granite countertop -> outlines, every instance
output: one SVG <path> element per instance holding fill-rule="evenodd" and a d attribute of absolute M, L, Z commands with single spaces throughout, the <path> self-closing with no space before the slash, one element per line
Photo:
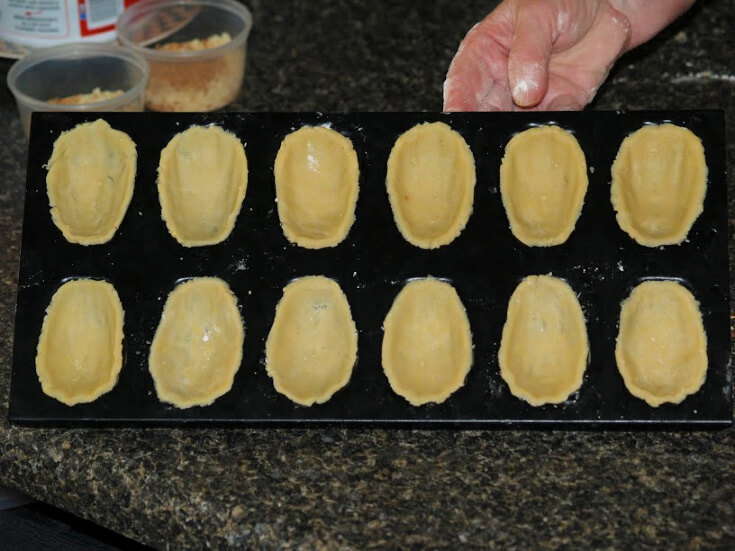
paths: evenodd
<path fill-rule="evenodd" d="M 491 541 L 501 546 L 662 547 L 735 548 L 735 429 L 691 432 L 631 432 L 396 430 L 344 429 L 40 429 L 8 425 L 7 412 L 14 311 L 21 228 L 26 146 L 10 92 L 1 86 L 0 111 L 4 123 L 0 139 L 0 445 L 0 482 L 150 545 L 163 548 L 241 546 L 365 547 L 485 545 Z M 490 1 L 374 2 L 313 0 L 306 2 L 252 0 L 255 21 L 243 94 L 232 110 L 327 111 L 350 110 L 440 110 L 443 75 L 462 35 L 489 10 Z M 734 128 L 735 0 L 701 4 L 652 42 L 621 60 L 600 92 L 593 109 L 724 108 L 730 129 Z M 735 217 L 733 167 L 735 139 L 728 142 L 731 232 Z M 11 63 L 0 62 L 3 79 Z"/>

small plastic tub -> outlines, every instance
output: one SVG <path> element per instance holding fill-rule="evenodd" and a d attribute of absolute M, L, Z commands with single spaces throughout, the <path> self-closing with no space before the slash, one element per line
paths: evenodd
<path fill-rule="evenodd" d="M 28 138 L 30 130 L 30 116 L 32 111 L 142 111 L 144 106 L 144 93 L 149 75 L 149 70 L 145 60 L 136 53 L 111 44 L 74 43 L 40 50 L 28 55 L 13 65 L 7 74 L 7 84 L 15 97 L 22 125 Z"/>
<path fill-rule="evenodd" d="M 143 0 L 124 11 L 117 20 L 118 37 L 122 45 L 143 56 L 150 66 L 151 74 L 146 93 L 146 108 L 158 111 L 210 111 L 219 109 L 235 100 L 242 86 L 245 67 L 247 41 L 252 25 L 252 18 L 248 9 L 233 0 Z"/>

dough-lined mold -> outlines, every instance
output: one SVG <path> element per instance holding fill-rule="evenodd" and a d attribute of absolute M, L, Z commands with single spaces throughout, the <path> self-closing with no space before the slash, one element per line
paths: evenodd
<path fill-rule="evenodd" d="M 524 400 L 533 406 L 563 402 L 581 386 L 589 355 L 589 346 L 584 314 L 575 293 L 568 283 L 550 275 L 532 275 L 523 279 L 510 298 L 498 356 L 501 375 L 509 387 L 512 394 Z"/>
<path fill-rule="evenodd" d="M 306 248 L 316 249 L 335 246 L 345 239 L 354 221 L 359 185 L 359 167 L 356 153 L 350 140 L 335 130 L 320 126 L 312 127 L 306 126 L 287 135 L 279 147 L 274 167 L 274 172 L 279 218 L 285 235 L 289 241 Z"/>
<path fill-rule="evenodd" d="M 28 424 L 186 426 L 196 425 L 261 426 L 375 425 L 413 427 L 453 426 L 458 428 L 511 426 L 560 427 L 698 427 L 724 425 L 732 421 L 729 369 L 728 234 L 723 119 L 718 111 L 654 113 L 332 113 L 86 114 L 34 113 L 29 151 L 9 411 L 11 422 Z M 703 210 L 684 242 L 677 247 L 643 248 L 620 229 L 610 202 L 610 169 L 623 139 L 646 123 L 668 121 L 691 130 L 701 139 L 709 171 Z M 179 408 L 159 399 L 147 362 L 165 302 L 179 281 L 207 275 L 225 280 L 235 297 L 246 329 L 241 361 L 230 390 L 206 407 Z M 586 319 L 590 356 L 581 387 L 563 402 L 536 407 L 512 394 L 501 375 L 498 358 L 510 295 L 527 274 L 550 274 L 566 281 L 577 295 Z M 707 372 L 701 387 L 677 404 L 668 401 L 655 408 L 630 393 L 617 366 L 615 350 L 621 304 L 640 280 L 667 277 L 681 282 L 698 301 L 707 340 Z M 266 367 L 266 341 L 286 284 L 306 274 L 322 275 L 338 282 L 348 302 L 357 333 L 358 353 L 348 382 L 324 402 L 301 407 L 277 391 Z M 114 284 L 124 307 L 123 364 L 115 388 L 95 400 L 70 407 L 44 394 L 33 364 L 44 315 L 55 291 L 69 278 L 97 278 Z M 461 387 L 443 401 L 416 406 L 394 392 L 382 368 L 383 323 L 399 293 L 412 277 L 429 275 L 451 284 L 460 298 L 472 331 L 472 364 Z M 86 247 L 67 242 L 49 216 L 44 167 L 60 134 L 101 117 L 137 143 L 137 171 L 133 198 L 115 237 L 107 243 Z M 473 153 L 477 180 L 471 215 L 461 235 L 448 245 L 428 250 L 412 245 L 398 232 L 386 189 L 387 159 L 399 135 L 426 121 L 441 121 L 460 134 Z M 185 248 L 172 237 L 162 219 L 155 178 L 160 154 L 174 135 L 193 126 L 217 125 L 247 146 L 248 192 L 230 236 L 218 245 Z M 573 134 L 585 152 L 589 182 L 582 213 L 567 241 L 554 247 L 527 247 L 509 229 L 500 191 L 499 171 L 506 144 L 518 131 L 543 124 L 554 124 Z M 278 150 L 285 136 L 301 128 L 328 126 L 351 140 L 359 161 L 359 199 L 348 237 L 338 246 L 312 250 L 287 243 L 278 214 L 273 169 Z"/>
<path fill-rule="evenodd" d="M 102 118 L 92 122 L 79 124 L 72 129 L 61 134 L 54 143 L 53 152 L 47 164 L 48 172 L 46 177 L 47 191 L 53 222 L 61 231 L 67 241 L 84 245 L 94 245 L 106 243 L 112 238 L 123 220 L 132 197 L 137 167 L 137 147 L 128 134 L 113 128 Z"/>
<path fill-rule="evenodd" d="M 161 214 L 171 235 L 181 244 L 186 247 L 213 245 L 224 241 L 231 233 L 245 197 L 248 180 L 248 167 L 244 146 L 236 136 L 216 125 L 206 126 L 194 126 L 175 135 L 161 152 L 158 170 L 158 186 Z"/>
<path fill-rule="evenodd" d="M 706 192 L 708 171 L 702 141 L 690 129 L 666 123 L 659 125 L 647 125 L 627 136 L 621 145 L 612 167 L 611 201 L 616 212 L 620 228 L 641 245 L 652 247 L 682 243 L 686 238 L 692 226 L 702 211 Z"/>
<path fill-rule="evenodd" d="M 444 122 L 419 124 L 405 132 L 395 141 L 388 160 L 386 184 L 395 221 L 403 237 L 415 246 L 426 249 L 432 249 L 451 243 L 463 230 L 472 212 L 476 178 L 474 157 L 464 138 Z"/>
<path fill-rule="evenodd" d="M 244 327 L 237 305 L 237 300 L 225 281 L 215 277 L 198 277 L 179 283 L 170 294 L 165 303 L 159 324 L 150 348 L 149 367 L 159 399 L 180 408 L 209 405 L 231 389 L 235 375 L 240 367 L 244 340 Z"/>
<path fill-rule="evenodd" d="M 348 301 L 338 283 L 323 276 L 306 276 L 293 281 L 284 288 L 283 295 L 276 308 L 275 318 L 266 342 L 266 368 L 276 390 L 298 404 L 305 406 L 326 402 L 336 392 L 348 383 L 357 357 L 357 332 Z"/>
<path fill-rule="evenodd" d="M 382 347 L 382 365 L 392 390 L 416 407 L 430 402 L 441 403 L 462 386 L 473 362 L 472 334 L 466 311 L 454 287 L 447 282 L 429 277 L 408 282 L 396 297 L 384 321 L 384 333 Z"/>
<path fill-rule="evenodd" d="M 514 136 L 506 146 L 500 169 L 500 187 L 502 199 L 512 232 L 517 239 L 529 246 L 552 246 L 564 243 L 573 231 L 581 212 L 588 185 L 587 168 L 585 156 L 576 138 L 570 133 L 554 125 L 530 128 Z"/>
<path fill-rule="evenodd" d="M 698 303 L 689 290 L 678 282 L 669 280 L 641 282 L 621 304 L 619 330 L 615 353 L 618 368 L 628 390 L 635 396 L 655 407 L 667 402 L 678 404 L 691 394 L 696 393 L 705 381 L 708 363 L 707 352 L 707 340 Z"/>
<path fill-rule="evenodd" d="M 118 295 L 113 285 L 106 281 L 87 279 L 74 279 L 64 283 L 54 294 L 46 311 L 37 348 L 36 371 L 44 393 L 69 406 L 93 401 L 113 389 L 117 382 L 122 365 L 123 329 L 124 311 Z"/>

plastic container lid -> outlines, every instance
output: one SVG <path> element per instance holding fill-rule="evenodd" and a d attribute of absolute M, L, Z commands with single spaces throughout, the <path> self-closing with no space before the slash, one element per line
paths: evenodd
<path fill-rule="evenodd" d="M 250 11 L 244 6 L 232 0 L 143 0 L 123 12 L 117 21 L 118 37 L 122 45 L 154 61 L 205 59 L 221 56 L 226 51 L 244 46 L 252 27 L 252 17 Z M 199 16 L 203 15 L 207 12 L 223 11 L 227 14 L 218 14 L 216 22 L 218 29 L 209 33 L 229 32 L 231 40 L 223 45 L 202 50 L 176 51 L 154 49 L 147 46 L 164 39 L 184 29 Z M 196 35 L 183 39 L 202 38 L 204 36 Z M 228 20 L 223 17 L 228 14 L 232 17 Z"/>

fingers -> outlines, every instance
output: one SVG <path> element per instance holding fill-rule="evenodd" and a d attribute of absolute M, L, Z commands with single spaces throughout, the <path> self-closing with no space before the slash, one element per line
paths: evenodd
<path fill-rule="evenodd" d="M 443 86 L 444 111 L 496 111 L 508 108 L 510 101 L 507 85 L 492 75 L 493 69 L 482 65 L 483 61 L 468 70 L 451 73 L 449 72 Z"/>
<path fill-rule="evenodd" d="M 615 61 L 625 50 L 629 40 L 630 26 L 627 18 L 604 2 L 596 12 L 588 30 L 574 46 L 555 54 L 550 66 L 552 87 L 555 93 L 549 94 L 550 104 L 563 101 L 556 96 L 568 94 L 575 88 L 574 96 L 581 108 L 592 101 L 599 87 L 603 83 Z M 570 75 L 575 76 L 570 81 Z"/>
<path fill-rule="evenodd" d="M 635 1 L 625 0 L 609 0 L 609 4 L 623 15 L 631 23 L 630 38 L 626 48 L 631 49 L 649 40 L 694 4 L 694 0 L 670 0 L 666 2 L 655 2 L 640 0 Z"/>
<path fill-rule="evenodd" d="M 475 88 L 476 86 L 461 77 L 448 78 L 444 81 L 443 96 L 444 100 L 443 107 L 444 112 L 461 111 L 500 111 L 499 103 L 491 96 L 477 97 L 467 91 L 470 88 Z"/>
<path fill-rule="evenodd" d="M 509 110 L 512 106 L 507 80 L 507 57 L 512 29 L 506 5 L 502 5 L 470 30 L 461 43 L 450 65 L 443 89 L 444 111 L 482 111 Z"/>
<path fill-rule="evenodd" d="M 508 75 L 509 87 L 514 103 L 520 107 L 527 108 L 537 106 L 543 99 L 548 89 L 548 67 L 552 49 L 555 20 L 554 14 L 549 10 L 549 3 L 532 1 L 519 4 L 515 13 L 514 32 L 508 60 Z"/>
<path fill-rule="evenodd" d="M 551 111 L 575 111 L 583 109 L 584 105 L 579 99 L 574 96 L 569 94 L 567 94 L 558 96 L 549 102 L 543 109 Z"/>

